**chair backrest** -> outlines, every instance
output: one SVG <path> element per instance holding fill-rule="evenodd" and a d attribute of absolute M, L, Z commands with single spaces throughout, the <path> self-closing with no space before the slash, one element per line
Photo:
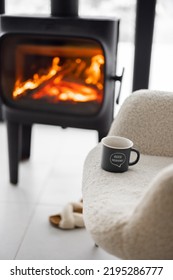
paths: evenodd
<path fill-rule="evenodd" d="M 113 122 L 108 135 L 116 135 L 123 136 L 129 138 L 134 142 L 134 146 L 140 149 L 141 153 L 145 154 L 161 156 L 173 156 L 173 93 L 171 92 L 154 91 L 146 90 L 140 90 L 131 94 L 125 101 L 122 105 L 114 121 Z"/>

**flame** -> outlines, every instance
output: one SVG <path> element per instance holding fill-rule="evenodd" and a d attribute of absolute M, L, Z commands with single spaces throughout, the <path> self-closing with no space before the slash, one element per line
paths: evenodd
<path fill-rule="evenodd" d="M 85 71 L 87 77 L 85 81 L 88 84 L 92 84 L 96 85 L 100 90 L 101 88 L 102 90 L 103 86 L 100 82 L 99 84 L 100 75 L 101 77 L 101 72 L 100 65 L 103 65 L 104 63 L 104 57 L 101 55 L 97 55 L 93 57 L 92 58 L 90 67 L 86 70 L 86 73 Z"/>
<path fill-rule="evenodd" d="M 54 75 L 62 68 L 58 66 L 60 60 L 58 57 L 54 57 L 52 61 L 52 65 L 49 71 L 46 75 L 41 75 L 40 77 L 38 73 L 36 73 L 33 75 L 33 79 L 30 79 L 24 82 L 20 82 L 20 80 L 17 80 L 15 84 L 15 88 L 13 92 L 13 97 L 15 98 L 21 95 L 26 91 L 28 90 L 32 90 L 38 87 L 44 82 L 48 80 L 54 76 Z"/>
<path fill-rule="evenodd" d="M 34 73 L 31 79 L 25 81 L 21 81 L 21 79 L 17 79 L 14 89 L 13 94 L 13 98 L 17 99 L 27 95 L 28 96 L 33 99 L 39 99 L 43 98 L 50 102 L 69 101 L 77 102 L 81 102 L 94 101 L 101 102 L 102 98 L 103 80 L 103 71 L 101 67 L 104 63 L 104 59 L 103 55 L 99 54 L 92 57 L 89 64 L 84 60 L 80 58 L 72 59 L 67 59 L 62 65 L 60 57 L 54 57 L 50 68 L 43 72 L 47 72 L 44 74 L 40 74 L 44 71 L 39 71 L 40 73 Z"/>

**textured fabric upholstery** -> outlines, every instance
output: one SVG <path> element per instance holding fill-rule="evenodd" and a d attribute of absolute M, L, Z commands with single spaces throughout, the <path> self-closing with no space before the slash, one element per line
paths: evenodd
<path fill-rule="evenodd" d="M 150 91 L 142 90 L 133 93 L 126 99 L 118 115 L 113 123 L 109 133 L 111 135 L 118 135 L 130 138 L 140 149 L 141 153 L 150 155 L 173 156 L 173 93 L 164 92 L 158 91 Z"/>
<path fill-rule="evenodd" d="M 126 173 L 111 173 L 101 169 L 100 164 L 102 148 L 101 142 L 89 153 L 84 163 L 82 189 L 83 195 L 84 218 L 86 227 L 97 244 L 109 253 L 121 259 L 173 259 L 173 161 L 173 93 L 161 92 L 142 90 L 134 93 L 128 97 L 122 106 L 109 131 L 109 135 L 117 135 L 126 137 L 132 140 L 141 153 L 140 162 L 130 168 Z"/>

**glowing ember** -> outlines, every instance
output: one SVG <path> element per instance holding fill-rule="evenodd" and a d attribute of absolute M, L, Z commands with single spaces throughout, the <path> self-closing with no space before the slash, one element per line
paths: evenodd
<path fill-rule="evenodd" d="M 15 87 L 13 93 L 13 98 L 16 99 L 25 96 L 29 97 L 33 99 L 45 99 L 49 102 L 56 103 L 60 101 L 85 102 L 93 101 L 102 102 L 103 78 L 103 71 L 102 67 L 104 64 L 104 59 L 103 55 L 99 54 L 92 57 L 89 64 L 83 59 L 79 58 L 66 60 L 63 64 L 58 56 L 52 59 L 52 65 L 47 71 L 43 70 L 46 74 L 34 73 L 32 78 L 22 82 L 18 79 L 15 84 Z"/>
<path fill-rule="evenodd" d="M 34 99 L 49 98 L 48 102 L 52 102 L 55 103 L 59 101 L 64 101 L 85 102 L 98 100 L 96 101 L 101 102 L 101 94 L 98 93 L 98 91 L 92 88 L 82 85 L 71 82 L 67 82 L 63 81 L 59 82 L 58 87 L 54 85 L 54 81 L 52 81 L 52 82 L 36 92 L 32 94 L 32 98 Z M 47 94 L 49 91 L 49 95 Z"/>

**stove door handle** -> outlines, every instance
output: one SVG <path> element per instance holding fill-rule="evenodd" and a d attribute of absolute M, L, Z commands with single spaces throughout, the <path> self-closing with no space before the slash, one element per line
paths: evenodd
<path fill-rule="evenodd" d="M 119 104 L 120 95 L 121 95 L 122 82 L 125 70 L 125 69 L 123 66 L 122 72 L 120 76 L 116 75 L 111 77 L 111 79 L 113 79 L 116 83 L 118 81 L 120 84 L 118 94 L 116 100 L 116 104 Z"/>

